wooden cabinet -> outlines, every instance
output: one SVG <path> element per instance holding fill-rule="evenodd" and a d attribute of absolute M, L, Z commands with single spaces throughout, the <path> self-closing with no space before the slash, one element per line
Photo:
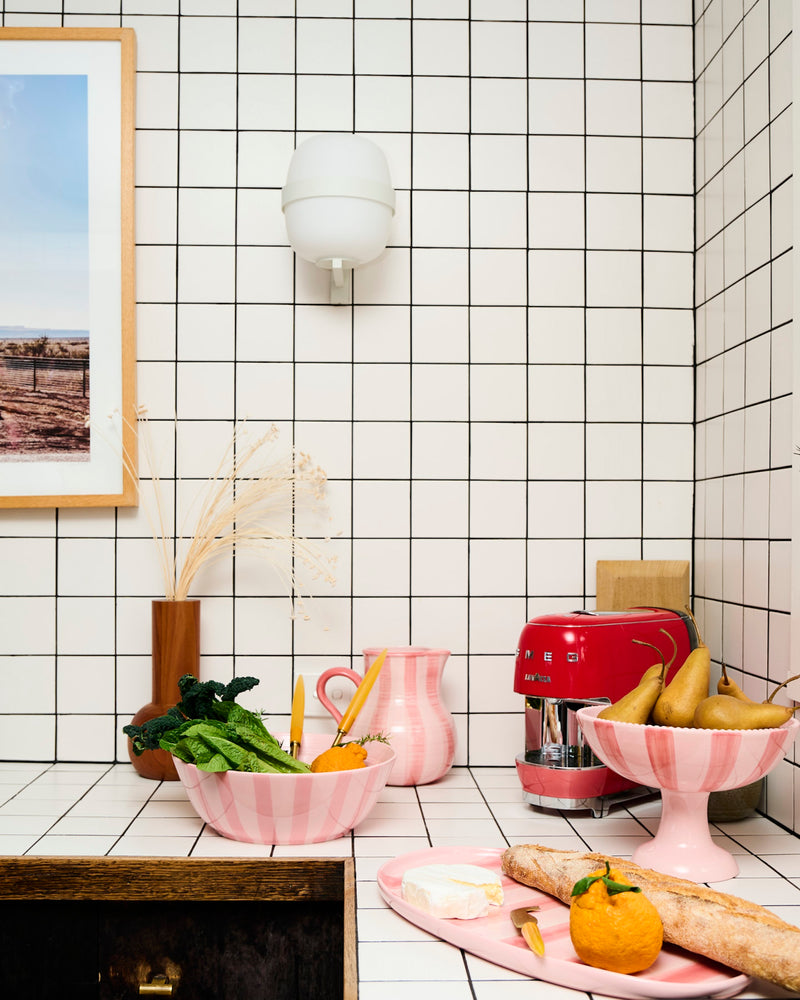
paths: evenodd
<path fill-rule="evenodd" d="M 161 995 L 200 1000 L 357 1000 L 354 872 L 352 859 L 19 858 L 0 858 L 0 982 L 5 996 L 45 1000 L 70 998 L 112 1000 Z"/>

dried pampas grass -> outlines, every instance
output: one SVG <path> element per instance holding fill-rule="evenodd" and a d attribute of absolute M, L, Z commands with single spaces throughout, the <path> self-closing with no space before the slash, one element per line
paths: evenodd
<path fill-rule="evenodd" d="M 315 578 L 333 584 L 333 558 L 324 554 L 313 541 L 295 534 L 296 517 L 303 511 L 318 511 L 324 504 L 326 473 L 305 454 L 292 447 L 280 451 L 277 446 L 278 428 L 273 424 L 264 434 L 254 435 L 246 423 L 237 424 L 214 472 L 199 490 L 179 531 L 173 536 L 165 529 L 168 522 L 144 407 L 137 410 L 141 449 L 154 486 L 152 503 L 143 494 L 133 457 L 123 452 L 123 462 L 136 481 L 141 506 L 150 525 L 156 545 L 167 600 L 185 600 L 199 572 L 220 559 L 249 548 L 263 554 L 282 577 L 294 606 L 293 618 L 304 612 L 298 570 L 302 566 Z"/>

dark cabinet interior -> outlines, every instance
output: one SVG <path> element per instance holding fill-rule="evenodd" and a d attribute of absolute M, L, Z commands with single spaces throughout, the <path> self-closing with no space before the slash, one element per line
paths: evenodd
<path fill-rule="evenodd" d="M 44 1000 L 59 998 L 119 1000 L 148 995 L 207 1000 L 356 1000 L 357 990 L 353 859 L 333 859 L 5 858 L 0 860 L 0 977 L 5 995 Z"/>

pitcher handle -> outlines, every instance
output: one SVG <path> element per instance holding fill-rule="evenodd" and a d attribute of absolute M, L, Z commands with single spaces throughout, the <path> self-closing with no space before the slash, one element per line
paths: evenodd
<path fill-rule="evenodd" d="M 328 681 L 335 676 L 341 676 L 353 682 L 356 689 L 363 679 L 361 675 L 351 669 L 339 667 L 334 667 L 325 671 L 319 676 L 316 686 L 316 695 L 322 705 L 331 715 L 337 724 L 342 720 L 342 714 L 328 697 L 325 690 Z"/>

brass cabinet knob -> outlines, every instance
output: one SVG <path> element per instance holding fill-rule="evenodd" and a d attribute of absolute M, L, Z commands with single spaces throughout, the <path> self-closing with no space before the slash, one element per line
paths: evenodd
<path fill-rule="evenodd" d="M 170 981 L 166 975 L 162 974 L 158 974 L 153 976 L 152 980 L 148 983 L 139 983 L 139 995 L 164 996 L 173 996 L 176 983 Z"/>

